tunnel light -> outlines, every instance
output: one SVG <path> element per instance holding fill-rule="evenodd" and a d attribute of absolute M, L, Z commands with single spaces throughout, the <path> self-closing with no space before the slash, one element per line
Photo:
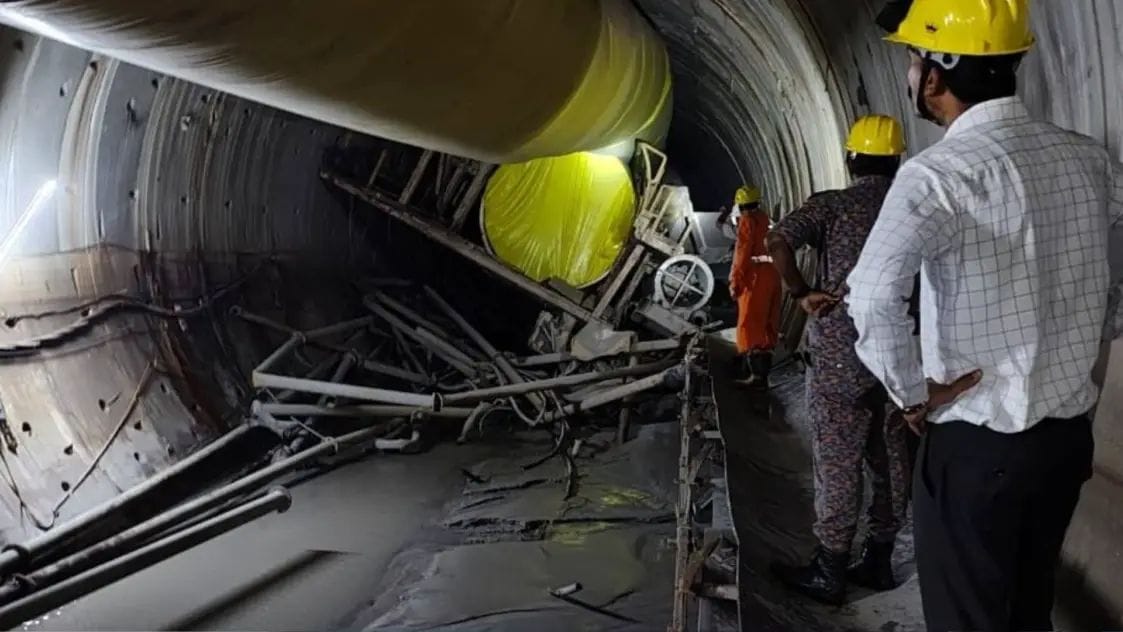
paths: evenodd
<path fill-rule="evenodd" d="M 40 186 L 12 229 L 0 244 L 0 266 L 6 263 L 13 247 L 30 222 L 53 196 L 57 188 L 57 180 L 51 179 Z"/>

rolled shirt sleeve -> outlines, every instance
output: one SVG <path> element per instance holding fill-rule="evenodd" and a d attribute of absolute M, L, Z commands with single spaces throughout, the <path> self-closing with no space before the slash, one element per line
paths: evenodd
<path fill-rule="evenodd" d="M 913 334 L 914 322 L 908 311 L 915 278 L 925 261 L 933 261 L 953 244 L 955 217 L 948 185 L 931 169 L 912 161 L 902 168 L 890 190 L 857 264 L 849 276 L 848 308 L 859 335 L 855 350 L 863 363 L 885 386 L 897 405 L 905 408 L 925 403 L 927 399 L 927 386 L 918 345 Z"/>

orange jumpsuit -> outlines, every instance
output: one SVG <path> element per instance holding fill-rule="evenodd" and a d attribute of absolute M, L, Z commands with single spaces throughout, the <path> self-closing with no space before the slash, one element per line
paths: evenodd
<path fill-rule="evenodd" d="M 737 348 L 741 354 L 771 350 L 778 344 L 782 294 L 780 274 L 769 261 L 753 261 L 754 258 L 769 256 L 765 244 L 765 238 L 769 230 L 769 218 L 763 211 L 755 210 L 741 215 L 737 223 L 737 236 L 730 278 L 730 288 L 738 303 Z"/>

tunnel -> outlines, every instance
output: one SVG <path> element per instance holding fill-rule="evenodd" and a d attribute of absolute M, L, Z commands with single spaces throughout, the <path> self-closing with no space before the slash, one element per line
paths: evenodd
<path fill-rule="evenodd" d="M 358 278 L 403 278 L 430 285 L 505 350 L 524 346 L 542 306 L 532 298 L 324 179 L 327 171 L 401 194 L 414 207 L 429 208 L 472 244 L 482 242 L 476 205 L 458 218 L 448 182 L 455 172 L 461 196 L 476 174 L 482 183 L 495 165 L 593 149 L 587 138 L 551 133 L 527 112 L 552 89 L 542 76 L 565 74 L 548 53 L 570 41 L 540 24 L 536 39 L 521 33 L 527 63 L 504 68 L 507 83 L 466 66 L 422 78 L 407 56 L 374 65 L 361 45 L 369 23 L 343 10 L 355 3 L 333 2 L 334 11 L 305 22 L 294 20 L 287 3 L 247 3 L 234 18 L 264 25 L 242 33 L 263 55 L 234 74 L 236 48 L 190 46 L 209 33 L 145 31 L 144 3 L 118 0 L 84 3 L 57 1 L 0 1 L 0 128 L 6 151 L 0 214 L 0 424 L 5 484 L 0 490 L 0 539 L 9 546 L 32 539 L 166 471 L 240 425 L 255 401 L 254 371 L 289 335 L 242 319 L 232 305 L 303 332 L 366 313 L 354 286 Z M 738 185 L 756 183 L 775 218 L 792 210 L 812 193 L 846 186 L 844 138 L 851 121 L 864 114 L 887 113 L 904 120 L 910 155 L 940 139 L 942 130 L 914 116 L 905 85 L 906 53 L 882 41 L 881 0 L 565 0 L 560 22 L 601 9 L 634 14 L 664 46 L 674 93 L 669 131 L 661 143 L 676 181 L 689 188 L 693 208 L 703 217 L 728 205 Z M 1118 157 L 1123 126 L 1117 68 L 1123 1 L 1033 2 L 1036 47 L 1020 69 L 1020 91 L 1033 114 L 1103 142 Z M 1115 502 L 1123 495 L 1123 435 L 1117 428 L 1123 371 L 1112 361 L 1096 419 L 1097 463 L 1068 536 L 1060 577 L 1059 606 L 1075 629 L 1104 629 L 1123 618 L 1122 562 L 1117 544 L 1123 517 Z M 363 72 L 392 74 L 391 90 L 407 92 L 410 82 L 486 84 L 492 98 L 435 107 L 447 97 L 431 88 L 416 103 L 433 105 L 435 128 L 403 123 L 374 128 L 360 102 Z M 762 603 L 741 610 L 743 629 L 879 629 L 814 609 L 787 620 Z M 394 45 L 454 49 L 469 61 L 500 38 L 453 38 L 419 27 Z M 246 437 L 205 474 L 216 480 L 277 447 L 262 437 Z M 886 605 L 889 629 L 921 629 L 916 598 Z M 195 24 L 192 13 L 170 2 L 160 24 Z M 139 615 L 104 619 L 106 626 L 172 624 Z M 787 306 L 787 339 L 798 340 L 801 323 Z M 200 630 L 215 621 L 191 616 L 173 623 Z M 351 481 L 348 493 L 365 495 L 377 482 Z M 292 625 L 323 628 L 338 620 L 314 617 Z M 191 568 L 201 585 L 209 580 L 205 563 Z M 341 517 L 342 521 L 378 520 L 378 512 Z M 99 625 L 94 615 L 57 625 Z M 620 142 L 606 124 L 597 138 Z M 395 504 L 394 493 L 381 490 L 379 503 Z M 440 12 L 444 3 L 422 2 L 417 7 Z M 315 550 L 296 565 L 320 564 Z M 426 24 L 420 13 L 393 17 Z"/>

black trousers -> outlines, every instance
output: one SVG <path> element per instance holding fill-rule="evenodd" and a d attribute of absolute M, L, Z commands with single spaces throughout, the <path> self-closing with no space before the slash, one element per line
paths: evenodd
<path fill-rule="evenodd" d="M 1083 486 L 1092 474 L 1093 442 L 1090 419 L 1046 420 L 1022 434 L 1005 435 L 966 423 L 931 424 L 919 450 L 913 492 L 915 543 L 922 599 L 928 632 L 975 631 L 999 632 L 1052 630 L 1055 572 L 1065 534 Z"/>

